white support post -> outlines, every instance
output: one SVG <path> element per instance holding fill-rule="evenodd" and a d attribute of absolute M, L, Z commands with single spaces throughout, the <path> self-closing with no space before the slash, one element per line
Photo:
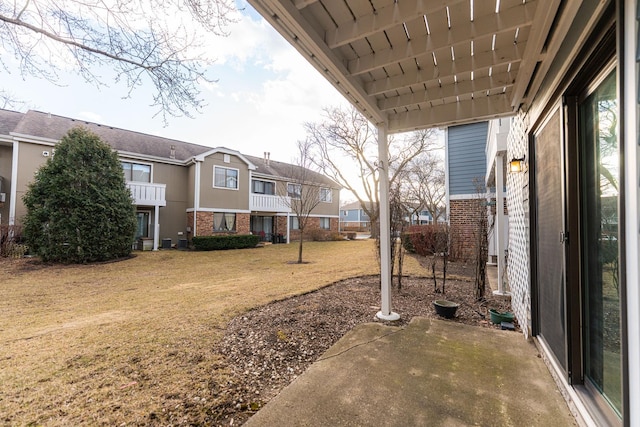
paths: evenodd
<path fill-rule="evenodd" d="M 157 251 L 159 246 L 158 247 L 159 239 L 159 228 L 160 230 L 159 221 L 159 206 L 157 205 L 155 206 L 154 219 L 154 232 L 153 251 Z"/>
<path fill-rule="evenodd" d="M 503 166 L 504 168 L 503 155 L 497 155 L 495 159 L 496 202 L 496 211 L 494 229 L 494 235 L 496 240 L 497 262 L 498 285 L 498 289 L 492 293 L 496 295 L 507 295 L 510 293 L 505 290 L 505 285 L 503 279 L 504 275 L 505 263 L 504 224 L 505 223 L 504 206 L 504 175 Z"/>
<path fill-rule="evenodd" d="M 287 226 L 286 224 L 287 229 L 286 236 L 286 241 L 288 245 L 290 242 L 290 213 L 288 212 L 287 211 L 286 220 Z"/>
<path fill-rule="evenodd" d="M 379 234 L 380 238 L 381 288 L 381 310 L 376 315 L 379 319 L 391 321 L 400 319 L 399 314 L 392 312 L 391 301 L 391 247 L 390 224 L 389 197 L 388 149 L 387 140 L 387 126 L 384 124 L 378 126 L 379 180 L 380 201 L 379 210 L 379 219 L 380 227 Z"/>

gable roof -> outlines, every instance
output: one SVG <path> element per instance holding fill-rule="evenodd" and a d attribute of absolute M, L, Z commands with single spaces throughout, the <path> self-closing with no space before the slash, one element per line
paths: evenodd
<path fill-rule="evenodd" d="M 83 126 L 97 135 L 116 150 L 169 159 L 171 152 L 171 146 L 175 147 L 175 159 L 185 161 L 192 157 L 207 151 L 211 148 L 176 140 L 103 125 L 87 121 L 79 120 L 31 110 L 25 113 L 12 132 L 16 134 L 59 140 L 71 129 L 78 126 Z"/>
<path fill-rule="evenodd" d="M 258 157 L 246 155 L 245 157 L 254 165 L 256 166 L 254 173 L 266 175 L 278 178 L 289 179 L 293 177 L 299 177 L 304 176 L 309 181 L 325 185 L 332 188 L 341 188 L 341 186 L 323 174 L 308 169 L 303 172 L 304 168 L 296 165 L 272 160 L 267 160 Z"/>
<path fill-rule="evenodd" d="M 83 126 L 100 137 L 104 141 L 117 151 L 153 157 L 174 160 L 171 156 L 172 147 L 175 151 L 175 160 L 185 162 L 197 157 L 206 156 L 218 152 L 222 152 L 234 155 L 245 161 L 250 169 L 257 173 L 277 178 L 288 179 L 294 176 L 301 176 L 301 167 L 287 163 L 271 160 L 266 164 L 263 158 L 245 155 L 237 151 L 223 147 L 214 148 L 168 138 L 161 137 L 113 127 L 87 121 L 74 119 L 33 110 L 23 113 L 0 109 L 0 135 L 9 135 L 41 138 L 53 141 L 58 141 L 71 129 L 78 126 Z M 334 188 L 341 187 L 327 176 L 308 169 L 305 176 L 307 180 Z"/>

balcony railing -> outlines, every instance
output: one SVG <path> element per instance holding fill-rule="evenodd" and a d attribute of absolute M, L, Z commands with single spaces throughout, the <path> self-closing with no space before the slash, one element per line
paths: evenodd
<path fill-rule="evenodd" d="M 165 192 L 166 190 L 166 184 L 143 183 L 139 182 L 128 182 L 127 185 L 131 192 L 135 205 L 150 206 L 166 206 Z"/>
<path fill-rule="evenodd" d="M 251 193 L 250 196 L 250 210 L 253 211 L 276 212 L 290 212 L 289 197 L 284 197 L 272 195 L 267 195 Z"/>

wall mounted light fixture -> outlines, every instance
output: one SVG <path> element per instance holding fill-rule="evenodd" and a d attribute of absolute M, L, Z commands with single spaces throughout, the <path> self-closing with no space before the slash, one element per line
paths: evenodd
<path fill-rule="evenodd" d="M 509 163 L 509 171 L 513 173 L 517 173 L 524 172 L 525 170 L 525 158 L 524 156 L 521 158 L 513 158 Z"/>

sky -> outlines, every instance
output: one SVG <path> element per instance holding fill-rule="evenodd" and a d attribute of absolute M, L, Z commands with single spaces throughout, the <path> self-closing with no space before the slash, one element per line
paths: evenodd
<path fill-rule="evenodd" d="M 58 84 L 28 76 L 24 80 L 10 58 L 3 58 L 11 74 L 2 71 L 1 88 L 27 103 L 21 110 L 32 109 L 68 117 L 214 147 L 223 146 L 247 154 L 262 157 L 265 151 L 271 152 L 271 160 L 291 162 L 295 159 L 296 141 L 305 139 L 304 122 L 321 120 L 322 108 L 346 104 L 340 94 L 316 70 L 243 0 L 239 0 L 239 21 L 228 28 L 230 36 L 211 39 L 211 48 L 216 59 L 210 74 L 218 82 L 201 86 L 206 105 L 202 113 L 194 112 L 194 118 L 177 118 L 168 116 L 168 125 L 164 124 L 161 115 L 154 117 L 158 107 L 152 107 L 151 91 L 144 87 L 135 88 L 130 98 L 125 98 L 128 92 L 126 85 L 113 82 L 113 76 L 109 69 L 99 70 L 108 86 L 96 87 L 74 74 L 61 74 Z"/>

